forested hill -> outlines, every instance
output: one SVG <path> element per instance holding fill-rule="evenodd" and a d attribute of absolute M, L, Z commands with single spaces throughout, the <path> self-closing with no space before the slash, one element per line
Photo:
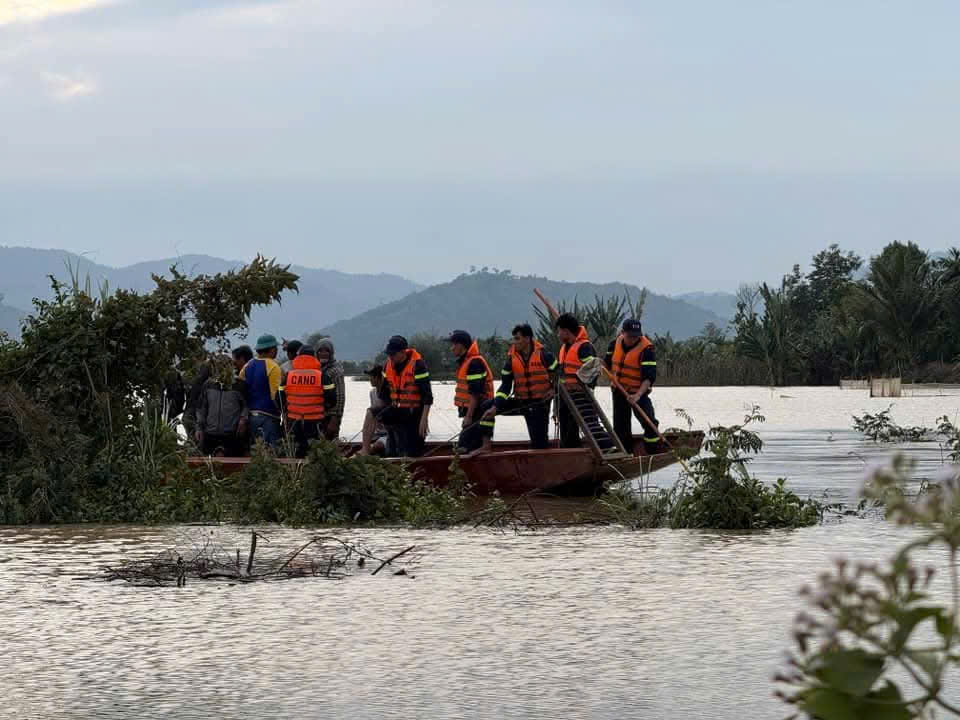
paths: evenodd
<path fill-rule="evenodd" d="M 435 285 L 396 301 L 381 306 L 350 319 L 335 323 L 321 330 L 335 340 L 339 357 L 358 361 L 372 358 L 382 349 L 387 338 L 393 334 L 412 335 L 418 332 L 448 333 L 454 329 L 466 329 L 477 337 L 495 333 L 506 336 L 516 323 L 526 321 L 536 325 L 536 317 L 531 304 L 536 300 L 532 290 L 536 287 L 552 299 L 571 301 L 576 298 L 583 303 L 592 302 L 595 296 L 607 297 L 629 293 L 635 301 L 641 294 L 640 288 L 620 283 L 597 284 L 559 282 L 537 277 L 518 277 L 505 273 L 480 272 L 461 276 L 448 283 Z M 710 322 L 722 327 L 726 323 L 715 314 L 682 301 L 650 293 L 647 298 L 642 321 L 647 332 L 663 335 L 669 332 L 674 338 L 683 339 L 696 335 Z"/>
<path fill-rule="evenodd" d="M 65 283 L 70 283 L 71 269 L 83 283 L 88 276 L 94 291 L 105 281 L 111 290 L 120 288 L 145 291 L 153 287 L 151 274 L 166 275 L 173 264 L 188 275 L 224 272 L 242 266 L 242 262 L 201 255 L 191 255 L 145 262 L 121 268 L 108 267 L 63 250 L 47 250 L 19 247 L 0 247 L 0 293 L 4 295 L 3 303 L 12 308 L 0 317 L 5 329 L 16 330 L 18 313 L 32 311 L 32 298 L 51 299 L 50 274 Z M 270 332 L 287 337 L 298 337 L 311 329 L 353 316 L 379 304 L 396 300 L 422 287 L 402 277 L 385 274 L 352 274 L 331 270 L 291 266 L 291 270 L 299 275 L 300 293 L 284 293 L 281 304 L 254 309 L 250 323 L 251 333 Z M 278 256 L 277 262 L 285 262 L 284 257 Z"/>

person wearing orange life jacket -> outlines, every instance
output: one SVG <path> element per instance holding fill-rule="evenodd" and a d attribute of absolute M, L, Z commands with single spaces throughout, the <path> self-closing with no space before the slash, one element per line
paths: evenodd
<path fill-rule="evenodd" d="M 501 373 L 501 383 L 493 401 L 484 405 L 484 419 L 490 419 L 499 414 L 522 414 L 526 422 L 532 450 L 549 448 L 549 405 L 554 395 L 554 383 L 559 361 L 535 339 L 530 324 L 523 323 L 514 327 L 512 332 L 513 342 Z"/>
<path fill-rule="evenodd" d="M 383 369 L 384 381 L 380 386 L 379 396 L 384 406 L 375 417 L 386 426 L 389 439 L 387 445 L 391 454 L 402 457 L 417 457 L 423 454 L 425 440 L 429 433 L 429 415 L 433 400 L 429 371 L 422 357 L 415 348 L 410 348 L 404 336 L 396 335 L 390 338 L 384 352 L 388 356 Z"/>
<path fill-rule="evenodd" d="M 296 448 L 295 455 L 299 459 L 306 456 L 310 441 L 319 439 L 322 435 L 322 429 L 326 415 L 325 408 L 334 406 L 337 401 L 336 386 L 315 356 L 315 351 L 311 346 L 303 345 L 291 362 L 291 368 L 287 374 L 281 398 L 286 411 L 287 419 L 291 426 Z"/>
<path fill-rule="evenodd" d="M 461 451 L 469 453 L 479 450 L 487 451 L 491 450 L 495 421 L 492 417 L 486 418 L 481 409 L 485 404 L 493 400 L 494 396 L 492 371 L 480 352 L 477 344 L 468 332 L 456 329 L 448 338 L 451 352 L 457 360 L 457 380 L 454 403 L 462 420 L 462 428 L 458 445 Z"/>
<path fill-rule="evenodd" d="M 632 414 L 636 415 L 644 430 L 644 446 L 647 454 L 653 454 L 659 450 L 658 423 L 650 397 L 656 377 L 656 358 L 653 343 L 644 335 L 640 321 L 635 319 L 628 319 L 623 322 L 621 334 L 609 345 L 605 359 L 605 366 L 652 422 L 652 426 L 642 419 L 640 413 L 633 409 L 624 394 L 612 387 L 613 409 L 613 422 L 615 431 L 628 452 L 633 452 Z"/>
<path fill-rule="evenodd" d="M 572 313 L 563 313 L 556 320 L 557 335 L 561 342 L 558 358 L 561 380 L 572 395 L 583 393 L 583 385 L 577 374 L 585 364 L 597 362 L 596 353 L 585 329 Z M 572 413 L 564 402 L 558 402 L 557 412 L 561 447 L 581 447 L 579 427 Z M 590 415 L 591 411 L 584 410 L 584 419 L 590 424 L 595 424 L 596 418 Z M 595 381 L 586 386 L 592 391 Z"/>

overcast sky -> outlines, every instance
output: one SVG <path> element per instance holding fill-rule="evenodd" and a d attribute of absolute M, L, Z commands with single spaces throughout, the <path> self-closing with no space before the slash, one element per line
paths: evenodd
<path fill-rule="evenodd" d="M 444 280 L 476 263 L 564 279 L 629 280 L 665 292 L 734 288 L 742 280 L 772 279 L 833 241 L 867 255 L 893 239 L 912 240 L 933 250 L 960 243 L 960 6 L 959 2 L 805 1 L 475 0 L 299 0 L 242 4 L 196 0 L 0 0 L 0 244 L 67 248 L 111 265 L 193 252 L 245 259 L 260 251 L 294 262 L 353 271 L 390 271 L 422 281 Z"/>

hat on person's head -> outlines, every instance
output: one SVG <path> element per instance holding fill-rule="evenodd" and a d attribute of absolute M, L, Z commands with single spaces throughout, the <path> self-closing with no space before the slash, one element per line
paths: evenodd
<path fill-rule="evenodd" d="M 278 344 L 276 337 L 271 334 L 264 334 L 259 337 L 254 348 L 258 351 L 268 350 L 272 348 L 276 348 Z"/>
<path fill-rule="evenodd" d="M 298 356 L 301 355 L 315 356 L 316 354 L 314 347 L 310 345 L 301 345 L 298 352 Z"/>
<path fill-rule="evenodd" d="M 472 343 L 472 338 L 470 334 L 463 330 L 454 330 L 447 339 L 449 343 L 457 343 L 469 347 Z"/>
<path fill-rule="evenodd" d="M 640 321 L 636 319 L 631 318 L 624 320 L 622 327 L 622 331 L 625 336 L 632 338 L 637 338 L 643 336 L 642 326 Z"/>
<path fill-rule="evenodd" d="M 395 335 L 390 338 L 384 351 L 388 356 L 408 349 L 408 342 L 403 336 Z"/>

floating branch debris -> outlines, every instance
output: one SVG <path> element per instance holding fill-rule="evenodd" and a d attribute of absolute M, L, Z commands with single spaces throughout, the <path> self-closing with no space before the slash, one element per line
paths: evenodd
<path fill-rule="evenodd" d="M 408 569 L 417 559 L 414 544 L 383 559 L 364 547 L 333 536 L 315 536 L 294 550 L 277 554 L 263 548 L 271 542 L 266 535 L 251 530 L 249 549 L 244 559 L 239 548 L 232 553 L 209 536 L 189 552 L 167 550 L 152 558 L 128 561 L 119 565 L 105 567 L 98 578 L 107 581 L 124 581 L 134 585 L 151 587 L 166 586 L 184 587 L 188 581 L 226 581 L 231 583 L 243 583 L 313 577 L 341 579 L 357 571 L 364 571 L 369 560 L 377 567 L 371 574 L 375 575 L 388 566 L 395 569 L 394 575 L 410 575 Z"/>

